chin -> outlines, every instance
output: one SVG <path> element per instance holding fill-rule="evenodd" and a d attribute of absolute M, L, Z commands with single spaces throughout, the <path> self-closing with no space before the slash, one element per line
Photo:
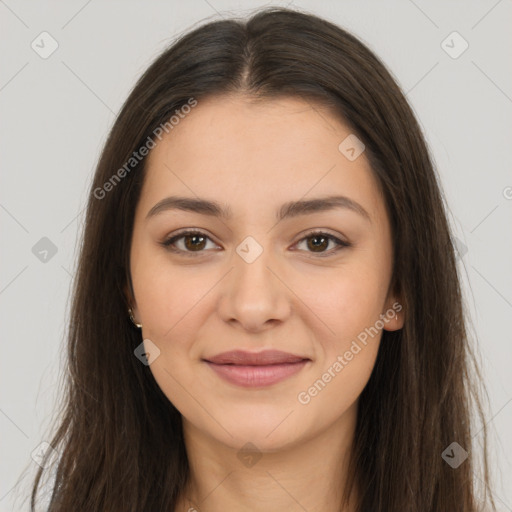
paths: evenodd
<path fill-rule="evenodd" d="M 275 407 L 245 408 L 241 410 L 237 408 L 235 415 L 224 416 L 221 427 L 215 422 L 211 422 L 199 428 L 208 430 L 210 436 L 215 437 L 224 444 L 238 450 L 250 443 L 262 452 L 269 453 L 286 449 L 295 444 L 302 442 L 309 437 L 314 435 L 315 423 L 311 424 L 309 418 L 300 418 L 300 408 L 281 407 L 277 403 Z"/>

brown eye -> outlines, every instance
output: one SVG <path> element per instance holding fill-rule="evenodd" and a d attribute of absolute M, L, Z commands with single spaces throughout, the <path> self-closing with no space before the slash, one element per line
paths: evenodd
<path fill-rule="evenodd" d="M 345 247 L 350 247 L 350 243 L 345 242 L 334 236 L 323 232 L 314 232 L 309 234 L 301 240 L 299 241 L 298 246 L 306 240 L 306 252 L 316 253 L 320 256 L 328 256 L 339 251 Z M 333 249 L 327 250 L 331 241 L 334 245 Z"/>
<path fill-rule="evenodd" d="M 209 237 L 202 232 L 194 231 L 187 231 L 176 235 L 163 242 L 162 245 L 175 252 L 181 253 L 185 255 L 196 255 L 192 253 L 203 253 L 208 241 L 211 241 Z"/>

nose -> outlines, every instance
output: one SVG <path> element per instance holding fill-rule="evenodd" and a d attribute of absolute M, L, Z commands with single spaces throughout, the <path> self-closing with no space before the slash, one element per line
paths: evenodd
<path fill-rule="evenodd" d="M 223 290 L 219 305 L 219 313 L 223 320 L 243 330 L 253 333 L 266 330 L 283 322 L 288 318 L 292 309 L 291 302 L 293 295 L 276 260 L 271 257 L 270 250 L 265 249 L 255 260 L 246 259 L 235 252 L 233 256 L 233 268 L 222 282 Z"/>

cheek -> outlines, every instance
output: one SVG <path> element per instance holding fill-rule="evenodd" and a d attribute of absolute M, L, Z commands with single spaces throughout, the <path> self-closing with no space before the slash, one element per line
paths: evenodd
<path fill-rule="evenodd" d="M 358 398 L 368 381 L 373 370 L 378 352 L 382 331 L 378 324 L 385 293 L 377 272 L 352 272 L 334 280 L 326 293 L 317 301 L 314 309 L 328 327 L 315 337 L 317 360 L 313 374 L 304 384 L 297 396 L 297 401 L 304 413 L 313 418 L 318 418 L 321 423 L 329 424 L 344 413 Z M 309 300 L 315 300 L 312 294 Z"/>
<path fill-rule="evenodd" d="M 332 355 L 333 352 L 342 350 L 366 328 L 374 325 L 379 318 L 386 291 L 385 275 L 373 266 L 360 264 L 344 266 L 336 271 L 317 276 L 315 280 L 304 280 L 303 285 L 296 288 L 302 300 L 315 314 L 318 319 L 318 340 L 323 343 L 324 352 Z"/>
<path fill-rule="evenodd" d="M 156 381 L 171 402 L 182 411 L 190 409 L 190 395 L 186 390 L 194 389 L 196 385 L 196 372 L 201 349 L 197 341 L 206 322 L 212 314 L 214 305 L 212 301 L 213 294 L 209 293 L 221 277 L 210 269 L 196 266 L 185 266 L 172 265 L 166 255 L 161 255 L 156 252 L 139 253 L 133 265 L 132 279 L 139 313 L 143 322 L 142 335 L 144 339 L 148 339 L 158 347 L 159 354 L 149 367 Z"/>
<path fill-rule="evenodd" d="M 187 323 L 189 316 L 197 313 L 199 304 L 207 291 L 215 282 L 214 277 L 205 272 L 192 267 L 181 267 L 171 264 L 166 254 L 148 250 L 138 254 L 132 270 L 132 279 L 138 310 L 145 326 L 144 335 L 163 341 L 168 337 L 173 337 L 174 332 Z"/>
<path fill-rule="evenodd" d="M 359 395 L 368 381 L 374 366 L 377 355 L 382 332 L 379 321 L 386 292 L 386 275 L 372 262 L 365 263 L 361 258 L 358 265 L 348 265 L 342 268 L 322 286 L 311 288 L 305 301 L 322 321 L 322 325 L 327 326 L 314 335 L 318 365 L 313 376 L 302 391 L 306 393 L 304 400 L 312 400 L 310 413 L 318 406 L 318 415 L 322 411 L 331 410 L 334 416 L 347 408 Z"/>
<path fill-rule="evenodd" d="M 207 293 L 215 281 L 212 276 L 202 276 L 191 269 L 174 267 L 154 254 L 145 260 L 141 257 L 132 277 L 135 295 L 140 316 L 143 320 L 142 337 L 158 346 L 159 354 L 149 367 L 157 383 L 166 396 L 181 412 L 193 410 L 191 403 L 189 390 L 195 389 L 195 368 L 192 363 L 194 347 L 198 327 L 204 321 L 205 309 L 208 305 Z M 201 396 L 197 392 L 194 396 Z"/>

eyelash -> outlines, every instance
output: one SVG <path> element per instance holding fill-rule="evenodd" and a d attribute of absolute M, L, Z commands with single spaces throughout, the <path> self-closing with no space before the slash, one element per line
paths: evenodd
<path fill-rule="evenodd" d="M 187 230 L 174 235 L 168 239 L 165 240 L 160 244 L 170 251 L 181 254 L 188 257 L 196 257 L 205 252 L 205 250 L 195 251 L 185 251 L 172 246 L 177 241 L 188 236 L 199 235 L 206 238 L 212 242 L 211 238 L 206 234 L 200 231 L 194 230 Z M 351 247 L 352 244 L 341 240 L 333 235 L 320 231 L 313 231 L 308 233 L 295 244 L 295 245 L 303 241 L 316 236 L 321 236 L 335 242 L 338 245 L 332 250 L 321 253 L 316 253 L 309 251 L 312 254 L 319 257 L 327 257 L 337 253 L 344 248 Z"/>

